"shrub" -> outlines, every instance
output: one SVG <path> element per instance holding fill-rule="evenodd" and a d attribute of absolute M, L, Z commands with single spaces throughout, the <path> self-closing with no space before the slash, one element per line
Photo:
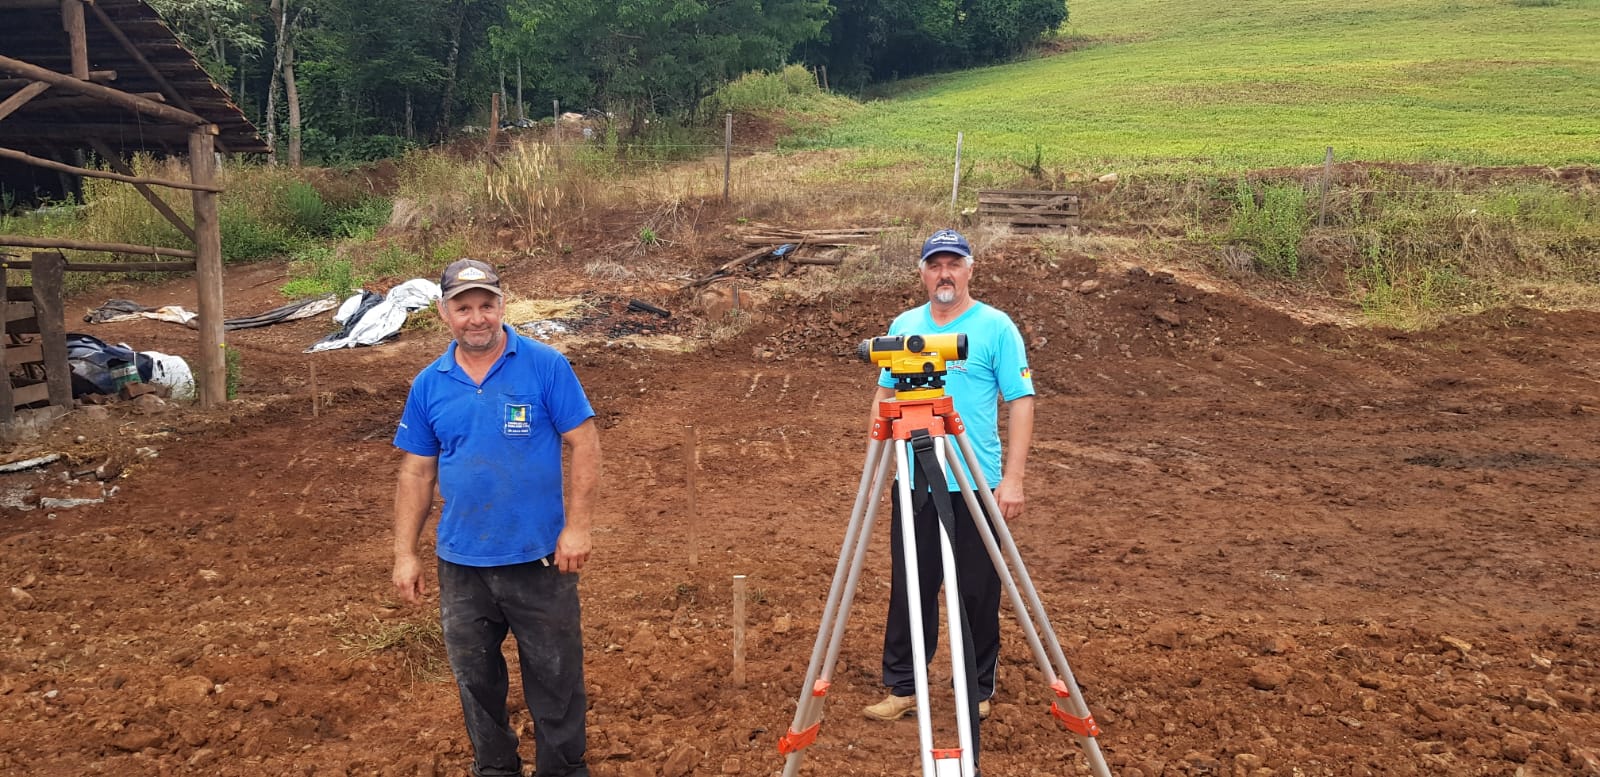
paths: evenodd
<path fill-rule="evenodd" d="M 1255 250 L 1259 269 L 1271 275 L 1288 278 L 1298 277 L 1300 273 L 1299 245 L 1310 223 L 1304 187 L 1297 183 L 1264 184 L 1259 200 L 1253 187 L 1246 180 L 1240 180 L 1235 191 L 1228 238 L 1250 245 Z"/>

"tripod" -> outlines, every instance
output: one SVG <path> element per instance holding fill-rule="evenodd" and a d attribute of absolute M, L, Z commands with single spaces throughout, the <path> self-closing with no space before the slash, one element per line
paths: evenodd
<path fill-rule="evenodd" d="M 823 701 L 829 689 L 880 500 L 891 465 L 895 469 L 906 580 L 913 657 L 920 759 L 922 777 L 975 777 L 977 756 L 973 720 L 977 713 L 961 624 L 959 590 L 952 544 L 954 520 L 944 473 L 952 473 L 1046 682 L 1057 697 L 1049 709 L 1081 746 L 1096 777 L 1112 777 L 1095 738 L 1101 733 L 1089 711 L 972 448 L 951 399 L 942 391 L 942 360 L 936 358 L 911 375 L 890 369 L 897 381 L 895 399 L 881 401 L 871 427 L 865 465 L 793 721 L 777 747 L 786 757 L 783 777 L 796 777 L 806 748 L 814 743 L 820 729 Z M 954 687 L 958 748 L 934 748 L 926 651 L 924 640 L 914 522 L 913 461 L 938 509 L 946 613 Z M 870 341 L 862 346 L 862 358 L 868 357 Z M 957 456 L 967 467 L 950 465 Z M 995 527 L 991 533 L 986 513 Z"/>

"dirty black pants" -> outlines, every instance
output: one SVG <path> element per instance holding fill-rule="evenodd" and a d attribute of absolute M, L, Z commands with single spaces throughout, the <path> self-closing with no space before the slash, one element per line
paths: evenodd
<path fill-rule="evenodd" d="M 955 520 L 955 532 L 952 541 L 959 592 L 972 638 L 966 649 L 976 668 L 976 696 L 972 703 L 990 698 L 993 693 L 1000 645 L 999 613 L 1002 585 L 961 493 L 953 490 L 950 494 Z M 890 601 L 885 628 L 882 670 L 883 683 L 897 696 L 915 696 L 912 637 L 906 593 L 906 570 L 900 535 L 901 512 L 897 485 L 894 491 L 891 540 L 892 567 Z M 939 593 L 943 580 L 937 509 L 930 498 L 915 513 L 916 548 L 924 642 L 930 663 L 936 652 L 942 600 Z"/>
<path fill-rule="evenodd" d="M 522 774 L 517 735 L 509 724 L 507 701 L 510 679 L 501 646 L 509 629 L 517 642 L 524 697 L 534 724 L 536 773 L 542 777 L 587 777 L 584 674 L 577 576 L 537 562 L 493 567 L 470 567 L 439 560 L 442 628 L 450 664 L 458 685 L 467 729 L 474 751 L 473 777 L 505 777 Z"/>

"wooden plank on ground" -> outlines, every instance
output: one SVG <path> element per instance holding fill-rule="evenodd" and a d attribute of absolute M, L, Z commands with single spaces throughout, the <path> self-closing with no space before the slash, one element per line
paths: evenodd
<path fill-rule="evenodd" d="M 1074 225 L 1079 223 L 1079 217 L 1069 214 L 1033 213 L 1013 213 L 994 219 L 1016 225 L 1032 224 L 1037 225 Z"/>
<path fill-rule="evenodd" d="M 1026 190 L 980 190 L 978 212 L 980 220 L 1005 224 L 1027 230 L 1073 226 L 1079 223 L 1081 212 L 1081 196 L 1073 192 Z"/>

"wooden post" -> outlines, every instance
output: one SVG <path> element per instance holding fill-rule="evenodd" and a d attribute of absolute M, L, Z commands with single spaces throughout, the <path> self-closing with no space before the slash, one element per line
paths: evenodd
<path fill-rule="evenodd" d="M 0 264 L 0 427 L 14 420 L 14 400 L 10 377 L 10 369 L 5 350 L 10 339 L 6 336 L 7 314 L 9 312 L 8 269 L 4 264 Z"/>
<path fill-rule="evenodd" d="M 501 97 L 499 93 L 494 93 L 491 99 L 490 125 L 488 131 L 488 140 L 486 152 L 492 159 L 498 140 L 500 116 Z"/>
<path fill-rule="evenodd" d="M 826 66 L 824 65 L 819 65 L 822 83 L 822 88 L 825 93 L 831 91 L 828 81 Z"/>
<path fill-rule="evenodd" d="M 66 341 L 63 287 L 65 257 L 58 252 L 37 252 L 32 254 L 32 274 L 33 301 L 45 365 L 49 402 L 53 406 L 68 410 L 73 407 Z"/>
<path fill-rule="evenodd" d="M 724 186 L 723 199 L 725 203 L 729 200 L 731 174 L 731 151 L 733 127 L 733 114 L 730 112 L 725 115 Z"/>
<path fill-rule="evenodd" d="M 309 384 L 311 395 L 311 407 L 314 419 L 320 415 L 320 395 L 317 377 L 316 364 L 313 359 L 309 365 Z"/>
<path fill-rule="evenodd" d="M 517 117 L 519 121 L 526 118 L 523 96 L 522 64 L 519 58 L 517 66 L 517 83 L 516 88 L 517 110 Z"/>
<path fill-rule="evenodd" d="M 743 688 L 746 683 L 745 649 L 746 613 L 746 575 L 734 575 L 733 580 L 733 612 L 732 616 L 733 636 L 732 648 L 733 654 L 733 664 L 730 679 L 734 688 Z"/>
<path fill-rule="evenodd" d="M 200 342 L 199 400 L 202 407 L 216 407 L 226 402 L 226 359 L 224 333 L 222 256 L 218 212 L 218 193 L 196 189 L 193 194 L 196 265 L 196 286 Z M 215 125 L 208 125 L 195 128 L 189 138 L 189 162 L 192 181 L 198 185 L 213 186 L 215 179 Z"/>
<path fill-rule="evenodd" d="M 562 161 L 560 152 L 561 138 L 560 113 L 559 100 L 552 100 L 553 112 L 552 142 L 553 153 L 558 171 L 562 168 Z"/>
<path fill-rule="evenodd" d="M 960 172 L 960 163 L 963 138 L 963 132 L 958 132 L 955 155 L 955 165 L 951 201 L 951 210 L 954 211 L 957 205 L 957 199 L 959 190 Z"/>
<path fill-rule="evenodd" d="M 1325 154 L 1324 167 L 1321 185 L 1318 227 L 1326 226 L 1327 197 L 1330 184 L 1331 170 L 1334 157 L 1333 147 L 1327 146 Z"/>
<path fill-rule="evenodd" d="M 684 460 L 686 475 L 686 518 L 688 525 L 689 564 L 697 567 L 699 539 L 696 486 L 697 448 L 695 427 L 687 424 L 684 428 Z"/>
<path fill-rule="evenodd" d="M 82 0 L 61 0 L 61 7 L 64 29 L 69 39 L 71 70 L 73 77 L 83 80 L 89 80 L 89 70 L 85 21 L 85 10 Z"/>

